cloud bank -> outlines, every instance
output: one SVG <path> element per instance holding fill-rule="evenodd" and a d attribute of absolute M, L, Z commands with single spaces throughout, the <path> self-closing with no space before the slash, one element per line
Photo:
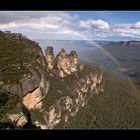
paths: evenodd
<path fill-rule="evenodd" d="M 47 11 L 48 12 L 42 11 L 29 11 L 31 12 L 25 11 L 20 11 L 22 12 L 14 11 L 13 12 L 7 11 L 1 11 L 0 14 L 0 30 L 4 31 L 9 30 L 13 32 L 18 32 L 22 33 L 32 39 L 42 39 L 63 40 L 79 40 L 83 39 L 100 40 L 110 40 L 120 38 L 118 39 L 122 38 L 135 39 L 140 40 L 140 21 L 135 22 L 137 23 L 127 24 L 128 23 L 120 24 L 110 24 L 109 22 L 102 19 L 98 19 L 94 20 L 91 18 L 85 20 L 81 19 L 79 15 L 72 15 L 67 12 L 63 12 L 63 11 L 59 12 L 55 12 L 55 11 L 51 12 Z"/>

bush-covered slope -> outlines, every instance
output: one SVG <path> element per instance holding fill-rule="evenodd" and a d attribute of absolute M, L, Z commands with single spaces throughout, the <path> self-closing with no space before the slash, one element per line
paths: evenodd
<path fill-rule="evenodd" d="M 66 128 L 140 128 L 140 91 L 138 88 L 136 92 L 136 88 L 131 81 L 123 81 L 121 77 L 115 73 L 111 75 L 111 72 L 105 76 L 104 74 L 105 84 L 104 92 L 100 94 L 92 96 L 94 97 L 90 99 L 90 100 L 88 104 L 79 111 L 75 117 L 71 119 L 69 124 Z"/>
<path fill-rule="evenodd" d="M 19 83 L 19 81 L 25 73 L 29 73 L 29 68 L 28 70 L 27 65 L 34 62 L 39 56 L 38 57 L 38 52 L 39 48 L 37 43 L 28 39 L 20 34 L 0 32 L 0 58 L 1 56 L 0 63 L 0 81 L 2 81 L 6 84 L 13 83 Z"/>
<path fill-rule="evenodd" d="M 39 84 L 41 77 L 42 72 L 44 69 L 42 60 L 43 62 L 43 57 L 41 49 L 36 42 L 30 40 L 26 37 L 19 33 L 4 32 L 0 31 L 0 122 L 3 127 L 4 121 L 8 121 L 7 119 L 7 115 L 11 113 L 19 113 L 21 110 L 22 105 L 21 104 L 21 97 L 27 93 L 23 93 L 25 90 L 23 87 L 26 83 L 26 81 L 29 81 L 28 78 L 35 77 L 38 82 L 34 83 L 28 82 L 28 87 L 25 91 L 31 90 L 29 89 L 33 90 L 34 86 L 40 86 L 36 84 Z M 25 79 L 22 81 L 20 80 Z M 8 123 L 5 124 L 8 125 Z"/>

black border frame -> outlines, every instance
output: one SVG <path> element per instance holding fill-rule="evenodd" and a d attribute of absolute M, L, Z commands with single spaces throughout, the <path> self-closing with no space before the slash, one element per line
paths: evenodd
<path fill-rule="evenodd" d="M 27 10 L 31 11 L 36 10 L 57 10 L 61 11 L 70 10 L 70 11 L 74 10 L 78 11 L 78 10 L 82 11 L 89 10 L 87 11 L 94 10 L 140 10 L 140 1 L 138 0 L 131 0 L 133 1 L 127 0 L 60 0 L 31 0 L 22 0 L 24 1 L 18 0 L 4 0 L 0 2 L 0 10 L 15 10 L 17 11 L 22 10 L 26 11 Z M 6 138 L 7 135 L 11 139 L 14 135 L 14 138 L 22 139 L 20 138 L 26 139 L 30 137 L 32 138 L 41 139 L 43 135 L 45 139 L 52 139 L 56 137 L 58 139 L 69 139 L 67 138 L 74 139 L 77 135 L 79 140 L 80 138 L 85 138 L 87 139 L 88 137 L 95 138 L 101 138 L 105 139 L 105 136 L 112 139 L 117 138 L 131 138 L 133 139 L 140 136 L 140 131 L 138 130 L 119 130 L 115 129 L 111 130 L 83 130 L 36 130 L 18 130 L 14 129 L 16 130 L 0 130 L 0 136 Z"/>
<path fill-rule="evenodd" d="M 0 3 L 0 10 L 63 10 L 61 11 L 66 10 L 140 10 L 140 1 L 138 0 L 2 0 Z"/>

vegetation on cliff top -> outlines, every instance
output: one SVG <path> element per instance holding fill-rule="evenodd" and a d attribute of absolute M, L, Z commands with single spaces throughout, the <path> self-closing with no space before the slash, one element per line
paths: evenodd
<path fill-rule="evenodd" d="M 102 71 L 97 67 L 92 67 L 88 65 L 85 65 L 85 66 L 84 70 L 79 70 L 76 72 L 72 73 L 72 74 L 67 76 L 63 78 L 61 78 L 57 76 L 48 76 L 48 79 L 50 83 L 50 87 L 48 92 L 47 95 L 43 101 L 43 108 L 44 106 L 45 110 L 48 110 L 57 100 L 63 98 L 61 97 L 72 96 L 73 99 L 73 95 L 72 92 L 74 91 L 71 91 L 78 79 L 79 78 L 81 78 L 85 76 L 89 75 L 90 71 L 92 73 L 99 73 Z"/>
<path fill-rule="evenodd" d="M 40 57 L 38 52 L 39 52 L 40 47 L 39 49 L 38 43 L 35 42 L 30 40 L 26 37 L 19 33 L 14 33 L 8 32 L 10 31 L 4 32 L 0 31 L 0 127 L 4 127 L 5 123 L 7 125 L 9 124 L 9 120 L 7 118 L 7 114 L 18 113 L 21 111 L 21 100 L 19 96 L 20 93 L 11 93 L 11 91 L 9 91 L 9 85 L 12 86 L 15 84 L 19 84 L 20 83 L 20 79 L 22 79 L 23 75 L 26 74 L 31 73 L 30 68 L 30 67 L 35 70 L 36 69 L 37 59 Z"/>
<path fill-rule="evenodd" d="M 0 57 L 1 55 L 0 62 L 0 81 L 5 82 L 3 83 L 8 84 L 19 83 L 19 81 L 25 73 L 29 73 L 29 69 L 26 66 L 26 64 L 32 63 L 34 59 L 35 61 L 37 57 L 36 49 L 38 48 L 38 44 L 35 42 L 30 40 L 22 35 L 23 34 L 18 33 L 4 32 L 0 31 Z"/>
<path fill-rule="evenodd" d="M 120 76 L 115 73 L 110 74 L 112 73 L 109 70 L 109 76 L 108 74 L 106 75 L 104 74 L 105 83 L 105 87 L 104 92 L 97 95 L 95 95 L 90 99 L 89 103 L 78 112 L 76 116 L 72 118 L 67 126 L 67 128 L 140 128 L 140 89 L 136 92 L 135 88 L 132 82 L 123 80 Z M 58 125 L 57 128 L 59 127 Z"/>
<path fill-rule="evenodd" d="M 19 95 L 8 92 L 4 89 L 1 86 L 0 89 L 0 128 L 4 128 L 9 126 L 13 126 L 8 118 L 8 116 L 6 115 L 11 114 L 18 113 L 22 111 L 21 99 L 20 99 Z"/>
<path fill-rule="evenodd" d="M 41 112 L 39 111 L 41 110 L 36 109 L 32 110 L 34 109 L 30 110 L 30 112 L 32 123 L 35 123 L 37 121 L 41 123 L 41 124 L 45 124 L 44 114 Z"/>

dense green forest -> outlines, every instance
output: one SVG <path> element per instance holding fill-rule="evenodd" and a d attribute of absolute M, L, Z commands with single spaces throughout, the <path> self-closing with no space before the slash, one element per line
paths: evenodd
<path fill-rule="evenodd" d="M 90 100 L 87 105 L 80 110 L 75 117 L 72 118 L 66 128 L 98 128 L 140 128 L 140 89 L 138 89 L 138 87 L 136 91 L 136 85 L 134 85 L 131 81 L 127 81 L 123 80 L 120 76 L 115 73 L 113 73 L 109 72 L 109 75 L 104 75 L 105 81 L 105 90 L 104 92 L 97 95 L 94 95 Z M 55 127 L 59 129 L 59 126 Z"/>
<path fill-rule="evenodd" d="M 19 95 L 8 92 L 4 89 L 2 88 L 4 87 L 0 87 L 0 128 L 14 127 L 14 124 L 11 124 L 10 120 L 7 118 L 7 114 L 11 114 L 21 112 L 22 110 L 21 97 L 20 99 Z"/>
<path fill-rule="evenodd" d="M 30 72 L 26 65 L 31 62 L 32 62 L 35 57 L 34 54 L 35 56 L 34 49 L 35 49 L 37 48 L 38 44 L 35 42 L 30 40 L 19 33 L 13 33 L 9 32 L 5 33 L 0 31 L 0 57 L 1 55 L 0 64 L 0 81 L 2 81 L 6 84 L 12 83 L 11 84 L 15 83 L 19 83 L 19 80 L 22 78 L 23 74 Z M 35 48 L 33 49 L 30 48 Z"/>

